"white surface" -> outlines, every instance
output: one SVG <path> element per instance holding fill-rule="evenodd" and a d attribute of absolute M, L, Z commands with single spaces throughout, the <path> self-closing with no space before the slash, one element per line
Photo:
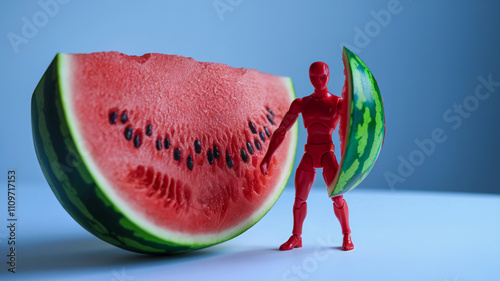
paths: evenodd
<path fill-rule="evenodd" d="M 5 257 L 8 248 L 6 227 L 0 229 L 0 248 L 2 259 L 0 270 L 0 280 L 102 280 L 117 281 L 140 280 L 435 280 L 443 281 L 482 280 L 500 280 L 500 196 L 444 193 L 369 191 L 356 189 L 345 196 L 350 208 L 353 235 L 354 251 L 344 252 L 338 249 L 341 243 L 340 227 L 333 213 L 331 201 L 322 189 L 313 190 L 308 200 L 309 212 L 304 225 L 304 248 L 286 252 L 277 251 L 277 247 L 289 237 L 292 225 L 293 190 L 288 188 L 269 213 L 255 226 L 237 238 L 213 247 L 190 253 L 168 257 L 154 257 L 127 252 L 99 240 L 80 227 L 64 210 L 57 201 L 47 185 L 25 186 L 21 183 L 18 188 L 17 257 L 17 274 L 8 273 Z M 6 198 L 2 195 L 1 208 L 6 210 Z"/>

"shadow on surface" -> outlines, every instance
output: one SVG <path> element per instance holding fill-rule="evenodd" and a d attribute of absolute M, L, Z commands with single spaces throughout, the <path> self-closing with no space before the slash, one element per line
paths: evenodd
<path fill-rule="evenodd" d="M 265 264 L 277 264 L 277 260 L 281 265 L 285 264 L 287 265 L 300 264 L 307 258 L 314 257 L 318 251 L 324 256 L 325 254 L 333 257 L 336 253 L 343 254 L 341 248 L 341 247 L 326 248 L 320 247 L 304 247 L 288 251 L 281 251 L 276 248 L 249 248 L 248 246 L 239 249 L 233 252 L 226 252 L 222 255 L 218 255 L 204 261 L 204 267 L 223 270 L 230 264 L 233 271 L 239 269 L 243 270 L 251 266 L 258 268 Z M 183 264 L 175 268 L 181 271 L 183 266 L 188 266 L 187 264 Z"/>
<path fill-rule="evenodd" d="M 216 269 L 230 265 L 234 268 L 247 268 L 250 264 L 272 262 L 283 258 L 296 262 L 313 255 L 316 249 L 307 247 L 293 250 L 293 255 L 273 248 L 234 247 L 227 248 L 223 245 L 218 245 L 197 251 L 169 256 L 157 256 L 140 254 L 127 251 L 108 244 L 96 238 L 90 236 L 77 238 L 60 240 L 47 240 L 24 244 L 18 248 L 18 257 L 19 271 L 27 273 L 44 272 L 90 270 L 131 266 L 166 266 L 165 269 L 183 272 L 189 271 L 193 262 L 203 261 L 203 267 L 207 269 Z M 341 251 L 339 246 L 332 249 Z M 326 251 L 325 247 L 322 251 Z"/>
<path fill-rule="evenodd" d="M 152 264 L 160 262 L 163 264 L 171 264 L 195 260 L 220 254 L 225 251 L 221 249 L 214 250 L 211 248 L 180 254 L 169 256 L 157 256 L 134 253 L 116 247 L 108 244 L 94 237 L 83 237 L 79 238 L 60 240 L 50 240 L 40 241 L 36 243 L 23 244 L 18 247 L 18 255 L 19 271 L 28 273 L 48 271 L 78 270 L 87 269 L 94 269 L 119 266 Z"/>

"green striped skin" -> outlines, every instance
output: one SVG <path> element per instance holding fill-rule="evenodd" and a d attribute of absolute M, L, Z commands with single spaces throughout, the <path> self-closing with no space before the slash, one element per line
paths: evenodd
<path fill-rule="evenodd" d="M 82 155 L 78 153 L 78 143 L 72 135 L 69 122 L 65 114 L 63 100 L 64 93 L 61 92 L 64 69 L 63 55 L 58 54 L 42 77 L 33 94 L 31 108 L 32 116 L 32 130 L 35 148 L 41 168 L 52 190 L 63 207 L 82 227 L 99 238 L 111 244 L 130 251 L 151 254 L 174 254 L 203 248 L 223 242 L 241 234 L 262 218 L 272 205 L 263 213 L 247 224 L 243 226 L 230 236 L 221 237 L 215 242 L 178 243 L 167 239 L 158 237 L 137 225 L 122 212 L 115 205 L 102 190 L 86 165 Z M 291 150 L 295 151 L 297 135 L 297 127 L 295 127 Z M 292 159 L 289 164 L 285 164 L 289 176 L 293 163 Z M 284 185 L 279 190 L 278 197 L 283 189 Z M 289 87 L 293 91 L 291 80 Z"/>
<path fill-rule="evenodd" d="M 328 188 L 328 193 L 330 197 L 341 195 L 351 190 L 361 183 L 371 170 L 375 163 L 381 150 L 385 133 L 385 121 L 383 103 L 379 88 L 375 79 L 369 69 L 359 57 L 344 47 L 343 52 L 343 58 L 346 70 L 346 81 L 348 85 L 347 99 L 344 104 L 348 106 L 347 111 L 348 120 L 341 120 L 341 122 L 347 122 L 343 156 L 339 165 L 339 169 L 335 178 Z"/>

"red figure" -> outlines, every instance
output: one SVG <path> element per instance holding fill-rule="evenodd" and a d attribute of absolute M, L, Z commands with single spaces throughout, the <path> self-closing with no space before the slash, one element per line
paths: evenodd
<path fill-rule="evenodd" d="M 302 113 L 304 125 L 307 130 L 308 136 L 304 154 L 296 172 L 295 183 L 296 195 L 293 210 L 294 224 L 291 238 L 280 246 L 279 250 L 289 250 L 302 247 L 302 227 L 307 211 L 307 205 L 306 201 L 314 181 L 316 173 L 314 168 L 323 168 L 323 176 L 327 186 L 333 181 L 339 166 L 334 151 L 334 146 L 332 142 L 332 134 L 339 121 L 342 104 L 342 99 L 328 92 L 327 86 L 329 79 L 329 70 L 328 65 L 322 62 L 314 62 L 310 67 L 309 72 L 310 80 L 315 89 L 313 94 L 305 97 L 295 99 L 283 119 L 278 129 L 273 133 L 268 150 L 260 165 L 261 173 L 267 174 L 272 156 L 283 141 L 286 133 L 294 124 L 300 113 Z M 348 205 L 341 194 L 340 196 L 332 197 L 334 212 L 342 227 L 343 239 L 342 250 L 348 251 L 354 248 L 350 234 Z"/>

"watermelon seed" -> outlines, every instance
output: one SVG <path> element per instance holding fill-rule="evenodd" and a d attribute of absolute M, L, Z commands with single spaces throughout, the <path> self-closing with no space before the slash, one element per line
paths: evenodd
<path fill-rule="evenodd" d="M 162 142 L 160 138 L 158 138 L 156 142 L 156 146 L 157 150 L 161 150 L 162 148 Z"/>
<path fill-rule="evenodd" d="M 267 115 L 267 118 L 272 125 L 275 125 L 275 123 L 273 119 L 270 115 Z"/>
<path fill-rule="evenodd" d="M 264 127 L 265 132 L 268 137 L 272 136 L 271 135 L 267 127 Z"/>
<path fill-rule="evenodd" d="M 266 110 L 272 115 L 273 118 L 275 116 L 273 112 L 269 109 Z"/>
<path fill-rule="evenodd" d="M 174 160 L 176 160 L 176 161 L 180 160 L 181 154 L 181 152 L 179 148 L 175 148 L 174 151 Z"/>
<path fill-rule="evenodd" d="M 133 131 L 131 127 L 129 126 L 127 126 L 124 132 L 124 133 L 126 140 L 130 140 L 132 139 Z"/>
<path fill-rule="evenodd" d="M 195 140 L 194 143 L 195 149 L 195 151 L 198 155 L 201 151 L 201 144 L 199 140 Z"/>
<path fill-rule="evenodd" d="M 255 126 L 250 120 L 249 122 L 249 126 L 252 133 L 255 134 L 257 133 Z"/>
<path fill-rule="evenodd" d="M 189 170 L 192 170 L 193 168 L 193 164 L 192 157 L 190 154 L 187 159 L 187 166 Z"/>
<path fill-rule="evenodd" d="M 260 131 L 259 134 L 260 137 L 263 142 L 265 142 L 265 137 L 264 133 Z"/>
<path fill-rule="evenodd" d="M 219 159 L 219 149 L 218 147 L 214 145 L 213 150 L 214 148 L 214 158 Z"/>
<path fill-rule="evenodd" d="M 210 165 L 212 165 L 214 160 L 214 156 L 211 149 L 209 149 L 207 153 L 207 158 L 209 162 Z"/>
<path fill-rule="evenodd" d="M 226 150 L 226 161 L 229 168 L 232 168 L 233 164 L 232 160 L 228 152 Z"/>
<path fill-rule="evenodd" d="M 120 119 L 122 123 L 126 123 L 128 121 L 127 112 L 128 111 L 124 111 L 121 116 L 121 119 Z"/>
<path fill-rule="evenodd" d="M 141 134 L 136 134 L 134 138 L 134 146 L 137 148 L 139 148 L 141 144 Z"/>
<path fill-rule="evenodd" d="M 254 150 L 251 144 L 252 143 L 247 142 L 246 145 L 247 148 L 249 153 L 252 155 L 254 154 Z"/>
<path fill-rule="evenodd" d="M 166 137 L 164 142 L 165 144 L 165 149 L 168 149 L 170 147 L 170 143 L 168 137 Z"/>
<path fill-rule="evenodd" d="M 146 128 L 146 135 L 151 136 L 152 132 L 152 125 L 150 124 L 148 124 Z"/>
<path fill-rule="evenodd" d="M 241 149 L 241 154 L 242 160 L 246 163 L 248 160 L 248 156 L 245 150 L 243 149 Z"/>
<path fill-rule="evenodd" d="M 115 112 L 111 112 L 109 116 L 109 121 L 111 124 L 115 124 L 116 122 L 117 114 L 116 110 Z"/>
<path fill-rule="evenodd" d="M 254 141 L 255 146 L 258 150 L 262 150 L 260 149 L 262 148 L 260 143 L 256 138 Z"/>

